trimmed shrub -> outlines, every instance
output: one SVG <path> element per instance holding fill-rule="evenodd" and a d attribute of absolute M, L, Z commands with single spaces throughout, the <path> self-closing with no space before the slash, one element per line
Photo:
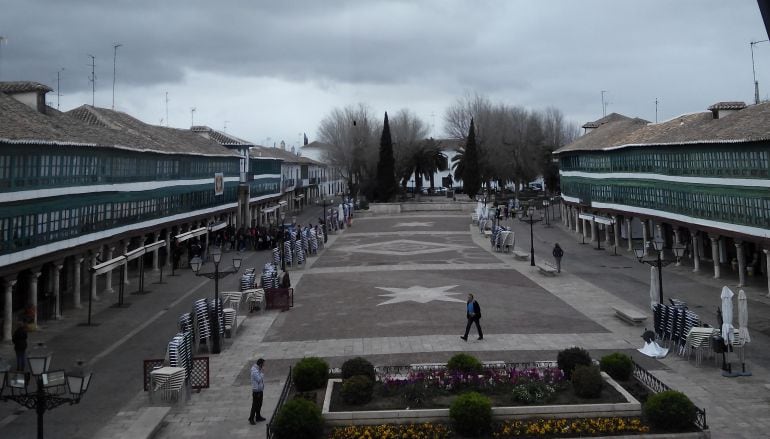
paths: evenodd
<path fill-rule="evenodd" d="M 376 380 L 375 370 L 373 365 L 367 360 L 361 357 L 357 357 L 346 360 L 342 365 L 341 370 L 342 378 L 345 379 L 358 375 L 363 375 L 369 377 L 372 381 Z"/>
<path fill-rule="evenodd" d="M 585 349 L 578 347 L 572 347 L 559 352 L 557 356 L 557 363 L 559 368 L 564 372 L 566 379 L 571 380 L 572 372 L 577 365 L 591 365 L 592 363 L 590 355 Z"/>
<path fill-rule="evenodd" d="M 450 358 L 447 364 L 447 368 L 449 371 L 466 373 L 479 372 L 482 370 L 482 363 L 475 357 L 471 355 L 463 353 L 459 353 Z"/>
<path fill-rule="evenodd" d="M 424 383 L 415 382 L 413 383 L 405 384 L 402 388 L 404 402 L 407 408 L 421 408 L 428 396 L 428 392 Z"/>
<path fill-rule="evenodd" d="M 696 418 L 696 409 L 694 405 L 686 395 L 677 391 L 669 390 L 649 396 L 643 407 L 643 413 L 648 422 L 655 428 L 660 429 L 679 431 L 692 428 Z"/>
<path fill-rule="evenodd" d="M 513 389 L 513 401 L 527 405 L 542 404 L 548 402 L 552 397 L 556 391 L 554 387 L 541 381 L 529 381 L 521 384 L 517 384 Z"/>
<path fill-rule="evenodd" d="M 292 371 L 292 377 L 297 391 L 302 392 L 320 388 L 326 384 L 328 379 L 328 372 L 329 366 L 324 360 L 317 357 L 307 357 L 296 363 Z"/>
<path fill-rule="evenodd" d="M 315 403 L 302 399 L 294 399 L 289 401 L 281 408 L 276 417 L 272 427 L 275 437 L 279 439 L 315 439 L 321 437 L 323 430 L 323 421 L 321 410 L 317 407 Z"/>
<path fill-rule="evenodd" d="M 368 376 L 362 375 L 357 375 L 343 380 L 341 391 L 341 397 L 346 403 L 356 405 L 361 405 L 370 401 L 373 393 L 374 383 Z"/>
<path fill-rule="evenodd" d="M 589 366 L 581 365 L 577 365 L 572 374 L 572 380 L 571 380 L 574 392 L 577 396 L 585 398 L 598 398 L 601 393 L 603 385 L 603 381 L 599 367 L 593 365 Z"/>
<path fill-rule="evenodd" d="M 625 354 L 616 352 L 603 357 L 600 361 L 600 368 L 614 379 L 617 380 L 626 381 L 630 379 L 633 372 L 633 362 L 630 356 Z"/>
<path fill-rule="evenodd" d="M 450 409 L 450 416 L 453 421 L 455 429 L 461 434 L 467 436 L 479 436 L 489 432 L 491 430 L 492 416 L 491 401 L 486 397 L 476 392 L 469 392 L 458 396 L 452 403 Z"/>

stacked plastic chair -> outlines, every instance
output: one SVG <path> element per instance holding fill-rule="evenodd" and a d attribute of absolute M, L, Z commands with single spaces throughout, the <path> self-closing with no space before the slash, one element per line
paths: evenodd
<path fill-rule="evenodd" d="M 215 308 L 215 302 L 213 298 L 209 300 L 209 305 L 210 309 L 215 310 L 213 309 L 218 309 L 218 313 L 217 317 L 219 322 L 219 329 L 220 335 L 221 337 L 224 333 L 225 328 L 224 325 L 224 321 L 223 312 L 222 314 L 223 307 L 220 298 L 218 308 Z"/>
<path fill-rule="evenodd" d="M 208 340 L 211 336 L 211 331 L 209 319 L 209 308 L 206 299 L 199 299 L 194 302 L 193 307 L 193 315 L 195 320 L 199 343 L 201 343 Z"/>
<path fill-rule="evenodd" d="M 240 288 L 242 292 L 246 290 L 255 288 L 255 285 L 257 280 L 254 268 L 250 268 L 243 273 L 241 277 Z"/>
<path fill-rule="evenodd" d="M 286 265 L 291 266 L 293 265 L 292 250 L 292 244 L 290 240 L 284 242 L 284 256 Z M 278 266 L 282 265 L 279 263 L 280 264 L 275 264 Z"/>
<path fill-rule="evenodd" d="M 310 229 L 309 232 L 309 238 L 310 254 L 314 255 L 318 253 L 318 237 L 315 229 Z"/>
<path fill-rule="evenodd" d="M 305 253 L 303 249 L 303 244 L 301 240 L 298 240 L 294 241 L 294 246 L 296 261 L 297 266 L 304 264 L 305 260 Z"/>
<path fill-rule="evenodd" d="M 273 249 L 273 264 L 277 266 L 280 266 L 281 262 L 280 257 L 280 249 L 277 247 Z"/>

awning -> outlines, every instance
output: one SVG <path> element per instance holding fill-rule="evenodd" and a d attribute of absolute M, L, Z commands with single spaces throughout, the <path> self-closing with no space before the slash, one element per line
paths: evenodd
<path fill-rule="evenodd" d="M 613 220 L 610 218 L 600 216 L 591 214 L 586 214 L 583 213 L 579 214 L 579 219 L 587 220 L 602 224 L 609 225 L 613 224 Z"/>
<path fill-rule="evenodd" d="M 273 206 L 262 210 L 262 213 L 269 214 L 267 213 L 271 213 L 275 211 L 280 207 L 278 206 Z"/>
<path fill-rule="evenodd" d="M 182 242 L 192 238 L 206 234 L 209 230 L 205 227 L 197 229 L 180 234 L 175 236 L 177 242 Z"/>

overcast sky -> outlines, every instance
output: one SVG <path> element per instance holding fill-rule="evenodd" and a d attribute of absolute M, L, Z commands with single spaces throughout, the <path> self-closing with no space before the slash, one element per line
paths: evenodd
<path fill-rule="evenodd" d="M 602 117 L 602 90 L 606 90 L 607 110 L 655 121 L 655 99 L 659 100 L 658 120 L 703 110 L 717 101 L 738 100 L 754 102 L 750 41 L 768 39 L 756 0 L 592 0 L 466 1 L 224 0 L 217 2 L 198 0 L 0 0 L 0 36 L 8 39 L 0 47 L 0 80 L 35 80 L 57 89 L 57 69 L 61 71 L 61 110 L 92 103 L 89 54 L 96 58 L 96 106 L 112 108 L 114 44 L 123 44 L 117 50 L 115 108 L 149 123 L 189 128 L 193 106 L 195 125 L 208 125 L 262 145 L 285 140 L 288 145 L 300 144 L 303 131 L 314 141 L 319 123 L 332 108 L 363 102 L 379 114 L 408 107 L 433 127 L 433 136 L 443 137 L 443 111 L 465 93 L 480 93 L 493 101 L 535 109 L 556 106 L 570 120 L 580 124 Z M 770 98 L 770 42 L 756 44 L 754 54 L 761 98 Z M 55 108 L 58 99 L 54 90 L 47 99 Z"/>

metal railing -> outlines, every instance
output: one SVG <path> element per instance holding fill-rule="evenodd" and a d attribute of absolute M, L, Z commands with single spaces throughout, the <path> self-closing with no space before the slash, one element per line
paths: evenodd
<path fill-rule="evenodd" d="M 283 388 L 281 394 L 277 403 L 274 411 L 269 421 L 266 425 L 266 438 L 271 439 L 274 433 L 273 428 L 274 423 L 278 414 L 282 407 L 284 405 L 293 386 L 292 373 L 292 369 L 290 366 L 289 369 L 288 374 Z"/>
<path fill-rule="evenodd" d="M 640 382 L 653 392 L 658 393 L 665 391 L 674 390 L 635 362 L 634 361 L 634 367 L 633 376 Z M 696 410 L 696 418 L 695 423 L 701 430 L 707 430 L 708 428 L 705 409 L 695 406 Z"/>

